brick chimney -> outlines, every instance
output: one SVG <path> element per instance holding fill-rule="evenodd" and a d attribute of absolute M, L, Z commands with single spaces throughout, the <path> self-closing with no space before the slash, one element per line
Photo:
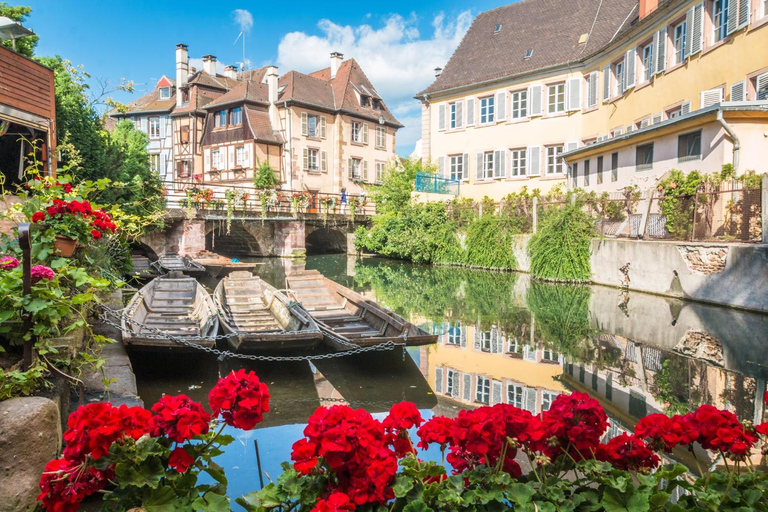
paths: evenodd
<path fill-rule="evenodd" d="M 639 5 L 639 16 L 641 20 L 658 8 L 659 0 L 640 0 Z"/>
<path fill-rule="evenodd" d="M 330 54 L 331 63 L 330 68 L 331 74 L 331 78 L 334 79 L 343 61 L 343 54 L 338 52 L 334 52 Z"/>
<path fill-rule="evenodd" d="M 189 74 L 188 57 L 188 46 L 184 44 L 176 44 L 176 106 L 181 107 L 183 103 L 183 97 L 182 99 L 181 89 L 186 86 Z"/>
<path fill-rule="evenodd" d="M 236 66 L 232 65 L 228 65 L 230 66 L 226 66 L 224 72 L 224 76 L 225 76 L 232 79 L 237 79 L 237 70 Z"/>
<path fill-rule="evenodd" d="M 203 56 L 203 70 L 210 75 L 215 76 L 216 74 L 216 64 L 217 60 L 215 56 L 210 54 Z"/>

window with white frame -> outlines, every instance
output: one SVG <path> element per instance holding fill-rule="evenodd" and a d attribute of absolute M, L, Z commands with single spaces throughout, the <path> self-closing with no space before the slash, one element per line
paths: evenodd
<path fill-rule="evenodd" d="M 358 143 L 363 143 L 362 136 L 362 123 L 356 122 L 352 122 L 352 141 Z"/>
<path fill-rule="evenodd" d="M 527 162 L 526 158 L 527 152 L 526 148 L 522 148 L 518 149 L 512 149 L 510 152 L 510 176 L 526 176 L 526 168 Z"/>
<path fill-rule="evenodd" d="M 160 117 L 155 116 L 149 118 L 149 138 L 160 138 Z"/>
<path fill-rule="evenodd" d="M 557 146 L 548 146 L 546 149 L 546 171 L 548 175 L 557 174 L 561 174 L 563 171 L 563 163 L 560 157 L 564 150 L 564 145 L 559 145 Z"/>
<path fill-rule="evenodd" d="M 318 138 L 320 134 L 319 133 L 319 120 L 318 116 L 308 115 L 307 118 L 307 137 L 312 138 Z M 354 123 L 353 124 L 353 141 L 354 139 Z"/>
<path fill-rule="evenodd" d="M 235 160 L 236 166 L 241 167 L 246 167 L 245 148 L 244 146 L 237 146 L 235 149 Z"/>
<path fill-rule="evenodd" d="M 385 166 L 385 162 L 384 162 L 379 161 L 375 162 L 375 174 L 376 172 L 375 181 L 377 183 L 381 183 L 383 182 Z"/>
<path fill-rule="evenodd" d="M 451 180 L 459 181 L 463 180 L 465 176 L 464 167 L 464 155 L 454 155 L 449 157 L 449 176 Z"/>
<path fill-rule="evenodd" d="M 349 160 L 349 164 L 351 167 L 349 170 L 349 176 L 353 179 L 360 179 L 361 175 L 362 159 L 352 158 Z"/>
<path fill-rule="evenodd" d="M 449 106 L 449 129 L 455 129 L 459 126 L 458 113 L 457 109 L 458 109 L 457 103 L 450 103 Z"/>
<path fill-rule="evenodd" d="M 476 380 L 476 392 L 475 401 L 481 403 L 488 404 L 490 400 L 490 381 L 487 377 L 478 376 Z"/>
<path fill-rule="evenodd" d="M 653 50 L 653 42 L 649 42 L 648 44 L 643 47 L 641 53 L 642 57 L 643 71 L 643 77 L 645 82 L 648 82 L 652 79 L 654 70 L 653 59 L 654 59 Z"/>
<path fill-rule="evenodd" d="M 142 121 L 141 117 L 137 116 L 135 117 L 133 117 L 133 121 L 135 129 L 141 131 L 142 127 Z"/>
<path fill-rule="evenodd" d="M 624 60 L 618 62 L 613 65 L 614 69 L 615 85 L 615 94 L 619 95 L 623 94 L 624 90 L 625 82 L 625 77 Z"/>
<path fill-rule="evenodd" d="M 554 401 L 559 395 L 559 393 L 548 391 L 542 391 L 542 412 L 548 411 Z"/>
<path fill-rule="evenodd" d="M 524 389 L 522 386 L 510 383 L 507 386 L 507 403 L 521 409 L 523 408 L 523 397 Z"/>
<path fill-rule="evenodd" d="M 481 333 L 480 337 L 481 345 L 481 351 L 486 352 L 490 352 L 492 344 L 492 331 L 486 331 Z"/>
<path fill-rule="evenodd" d="M 511 93 L 511 101 L 512 99 L 511 108 L 512 108 L 511 113 L 512 119 L 521 119 L 527 117 L 528 113 L 527 104 L 527 89 L 522 91 L 518 91 Z"/>
<path fill-rule="evenodd" d="M 230 124 L 234 126 L 242 125 L 242 107 L 237 107 L 230 110 Z"/>
<path fill-rule="evenodd" d="M 728 21 L 730 0 L 715 0 L 713 4 L 713 41 L 716 42 L 720 41 L 726 38 L 728 34 Z"/>
<path fill-rule="evenodd" d="M 495 96 L 488 96 L 490 97 L 480 98 L 480 124 L 486 124 L 493 123 L 495 119 Z"/>
<path fill-rule="evenodd" d="M 448 330 L 447 335 L 447 339 L 446 343 L 449 345 L 460 346 L 461 344 L 461 327 L 459 323 L 455 325 L 451 325 Z"/>
<path fill-rule="evenodd" d="M 159 99 L 163 100 L 168 99 L 171 97 L 171 87 L 161 87 L 159 90 Z"/>
<path fill-rule="evenodd" d="M 307 148 L 307 170 L 312 171 L 319 171 L 319 150 L 314 148 Z"/>
<path fill-rule="evenodd" d="M 548 113 L 551 114 L 560 113 L 565 111 L 565 81 L 560 83 L 551 85 L 548 86 Z"/>
<path fill-rule="evenodd" d="M 684 21 L 674 27 L 673 32 L 673 39 L 675 60 L 675 64 L 681 63 L 687 58 L 686 36 L 687 23 Z"/>
<path fill-rule="evenodd" d="M 150 154 L 150 166 L 151 170 L 155 172 L 159 172 L 160 170 L 160 155 L 158 154 Z"/>
<path fill-rule="evenodd" d="M 376 147 L 379 148 L 383 148 L 385 147 L 385 143 L 386 129 L 382 126 L 377 126 L 376 129 Z"/>
<path fill-rule="evenodd" d="M 218 150 L 212 150 L 211 153 L 211 167 L 213 170 L 217 170 L 221 168 L 221 152 Z"/>
<path fill-rule="evenodd" d="M 492 179 L 494 176 L 494 151 L 484 152 L 482 161 L 483 165 L 483 179 Z"/>
<path fill-rule="evenodd" d="M 460 382 L 460 373 L 452 369 L 448 369 L 447 372 L 445 395 L 450 396 L 459 396 Z"/>

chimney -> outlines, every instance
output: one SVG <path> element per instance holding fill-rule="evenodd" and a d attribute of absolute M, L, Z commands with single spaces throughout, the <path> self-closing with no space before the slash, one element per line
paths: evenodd
<path fill-rule="evenodd" d="M 268 95 L 270 120 L 273 127 L 279 126 L 278 111 L 277 112 L 278 89 L 278 68 L 271 65 L 267 67 L 264 79 L 268 87 Z"/>
<path fill-rule="evenodd" d="M 338 52 L 334 52 L 330 54 L 331 62 L 330 68 L 331 74 L 331 79 L 335 78 L 336 75 L 340 67 L 343 60 L 344 55 Z"/>
<path fill-rule="evenodd" d="M 181 89 L 185 87 L 187 84 L 189 70 L 188 69 L 188 46 L 184 44 L 176 44 L 176 106 L 181 107 L 183 103 Z"/>
<path fill-rule="evenodd" d="M 639 5 L 639 18 L 643 19 L 658 8 L 659 0 L 640 0 Z"/>
<path fill-rule="evenodd" d="M 226 66 L 224 72 L 224 76 L 236 80 L 237 78 L 237 70 L 236 66 L 230 65 Z"/>
<path fill-rule="evenodd" d="M 215 76 L 216 74 L 216 62 L 217 60 L 215 56 L 209 54 L 203 56 L 203 70 L 210 75 Z"/>
<path fill-rule="evenodd" d="M 439 67 L 436 67 L 434 70 L 436 78 L 440 76 L 442 74 L 443 68 Z"/>

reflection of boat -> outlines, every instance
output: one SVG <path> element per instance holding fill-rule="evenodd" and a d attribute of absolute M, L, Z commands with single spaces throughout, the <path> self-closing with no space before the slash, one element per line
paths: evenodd
<path fill-rule="evenodd" d="M 159 268 L 167 272 L 174 271 L 180 271 L 187 275 L 195 277 L 203 275 L 205 272 L 205 267 L 194 261 L 187 256 L 183 256 L 176 254 L 168 254 L 159 258 L 157 265 Z"/>
<path fill-rule="evenodd" d="M 185 276 L 180 271 L 173 271 L 166 275 L 156 278 L 142 288 L 133 296 L 125 310 L 125 315 L 139 325 L 129 321 L 124 317 L 122 321 L 123 341 L 130 346 L 182 349 L 179 344 L 169 339 L 159 338 L 156 330 L 164 334 L 187 339 L 195 344 L 211 347 L 216 343 L 213 337 L 217 333 L 219 322 L 213 302 L 203 287 L 193 278 Z"/>
<path fill-rule="evenodd" d="M 349 405 L 356 408 L 360 407 L 371 413 L 388 411 L 393 404 L 402 401 L 414 402 L 419 409 L 430 409 L 436 406 L 437 399 L 418 367 L 410 356 L 403 354 L 402 350 L 396 349 L 391 351 L 372 352 L 334 359 L 317 359 L 312 362 L 333 387 Z"/>
<path fill-rule="evenodd" d="M 360 346 L 371 346 L 391 341 L 408 345 L 422 345 L 436 342 L 438 336 L 432 335 L 372 301 L 366 299 L 359 294 L 325 277 L 316 270 L 306 270 L 293 273 L 286 277 L 287 286 L 317 322 L 331 348 L 338 351 L 350 349 L 350 344 Z"/>
<path fill-rule="evenodd" d="M 214 292 L 213 297 L 223 329 L 227 333 L 244 332 L 227 338 L 228 343 L 232 350 L 243 352 L 256 352 L 282 350 L 300 350 L 314 347 L 320 342 L 323 336 L 313 319 L 296 303 L 291 304 L 285 296 L 268 283 L 246 271 L 236 271 L 220 281 Z"/>
<path fill-rule="evenodd" d="M 205 267 L 207 274 L 214 278 L 221 278 L 235 271 L 252 271 L 262 263 L 234 261 L 232 259 L 213 253 L 205 252 L 195 258 L 195 262 Z"/>
<path fill-rule="evenodd" d="M 131 256 L 132 260 L 133 270 L 129 277 L 138 280 L 147 280 L 162 275 L 153 264 L 149 258 L 141 254 L 133 253 Z"/>

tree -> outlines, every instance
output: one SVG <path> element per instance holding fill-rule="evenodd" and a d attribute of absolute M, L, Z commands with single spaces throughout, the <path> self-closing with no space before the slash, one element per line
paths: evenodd
<path fill-rule="evenodd" d="M 376 202 L 377 213 L 396 212 L 400 211 L 411 203 L 411 194 L 414 190 L 416 174 L 420 172 L 431 173 L 435 172 L 434 166 L 425 165 L 419 160 L 407 159 L 392 163 L 385 171 L 382 184 L 373 188 L 372 195 Z"/>
<path fill-rule="evenodd" d="M 32 8 L 28 6 L 12 6 L 5 2 L 0 2 L 0 16 L 9 18 L 20 23 L 24 22 L 31 13 Z M 16 40 L 15 45 L 16 51 L 20 54 L 28 57 L 32 57 L 39 38 L 38 34 L 20 38 Z M 0 45 L 10 48 L 13 48 L 13 42 L 9 40 L 5 41 L 0 41 Z"/>

